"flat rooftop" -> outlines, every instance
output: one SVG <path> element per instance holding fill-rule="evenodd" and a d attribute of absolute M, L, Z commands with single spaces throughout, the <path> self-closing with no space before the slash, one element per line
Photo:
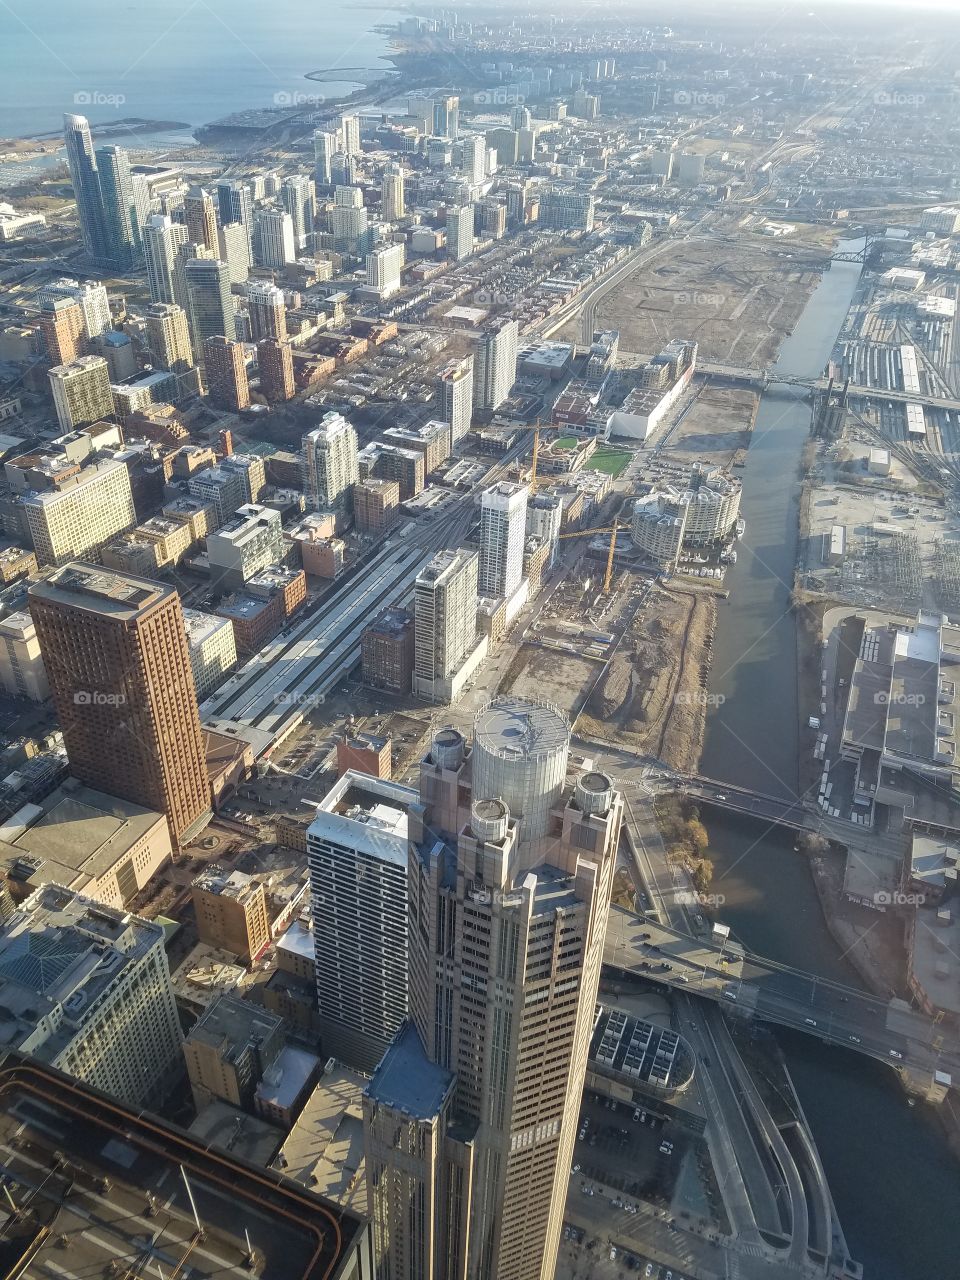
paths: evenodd
<path fill-rule="evenodd" d="M 412 1023 L 407 1022 L 387 1050 L 364 1093 L 371 1099 L 419 1119 L 428 1119 L 437 1114 L 454 1082 L 454 1073 L 430 1061 L 427 1057 L 417 1032 Z"/>
<path fill-rule="evenodd" d="M 173 588 L 154 581 L 80 561 L 75 561 L 57 570 L 49 577 L 32 585 L 27 593 L 30 597 L 49 601 L 76 609 L 125 620 L 132 620 L 148 607 L 175 594 Z"/>
<path fill-rule="evenodd" d="M 0 1139 L 9 1154 L 4 1157 L 8 1193 L 18 1205 L 29 1195 L 32 1215 L 8 1222 L 0 1243 L 0 1274 L 12 1274 L 18 1259 L 31 1249 L 30 1275 L 105 1276 L 114 1272 L 117 1258 L 124 1259 L 126 1271 L 138 1274 L 190 1275 L 194 1280 L 223 1280 L 256 1275 L 284 1280 L 338 1280 L 355 1275 L 358 1249 L 369 1258 L 369 1231 L 361 1217 L 267 1168 L 259 1167 L 219 1143 L 211 1149 L 207 1139 L 175 1128 L 147 1112 L 138 1113 L 41 1064 L 8 1053 L 4 1059 L 0 1089 Z M 198 1237 L 184 1179 L 185 1172 L 205 1235 Z M 254 1271 L 248 1269 L 245 1228 L 258 1258 Z M 143 1217 L 148 1195 L 157 1199 L 155 1218 Z M 16 1150 L 9 1145 L 15 1131 L 20 1135 Z"/>
<path fill-rule="evenodd" d="M 369 1077 L 330 1058 L 325 1064 L 322 1077 L 312 1092 L 274 1161 L 274 1167 L 307 1188 L 363 1216 L 367 1215 L 368 1207 L 364 1163 L 362 1094 L 369 1082 Z"/>

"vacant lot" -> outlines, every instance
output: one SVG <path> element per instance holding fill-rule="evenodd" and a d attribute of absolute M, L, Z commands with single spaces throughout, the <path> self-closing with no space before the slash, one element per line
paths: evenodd
<path fill-rule="evenodd" d="M 793 328 L 810 293 L 820 279 L 819 273 L 806 265 L 807 254 L 799 245 L 769 241 L 752 232 L 744 236 L 695 239 L 676 247 L 673 254 L 657 259 L 597 304 L 596 327 L 619 329 L 622 350 L 652 356 L 674 337 L 698 341 L 700 360 L 764 368 L 774 362 L 783 340 Z M 575 341 L 579 329 L 576 322 L 560 335 Z"/>

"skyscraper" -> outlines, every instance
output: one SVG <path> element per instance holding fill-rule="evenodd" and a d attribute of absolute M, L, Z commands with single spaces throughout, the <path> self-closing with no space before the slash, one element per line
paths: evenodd
<path fill-rule="evenodd" d="M 195 362 L 190 342 L 189 327 L 184 309 L 175 304 L 153 303 L 145 309 L 146 330 L 148 346 L 156 366 L 178 374 L 184 373 L 194 368 Z"/>
<path fill-rule="evenodd" d="M 221 180 L 217 185 L 216 189 L 221 228 L 230 225 L 239 224 L 243 226 L 246 233 L 249 253 L 252 261 L 252 242 L 254 225 L 253 198 L 250 188 L 246 183 L 232 180 Z"/>
<path fill-rule="evenodd" d="M 368 287 L 377 290 L 381 299 L 388 298 L 401 288 L 401 274 L 404 263 L 405 251 L 402 243 L 377 246 L 366 256 L 366 280 Z"/>
<path fill-rule="evenodd" d="M 238 222 L 231 222 L 218 228 L 217 236 L 219 248 L 216 256 L 227 263 L 229 277 L 231 284 L 244 284 L 249 277 L 251 264 L 250 242 L 247 229 L 244 225 Z"/>
<path fill-rule="evenodd" d="M 272 337 L 265 337 L 256 345 L 260 376 L 260 389 L 266 400 L 271 404 L 286 401 L 292 398 L 295 392 L 292 352 L 289 342 Z"/>
<path fill-rule="evenodd" d="M 171 587 L 75 560 L 29 590 L 29 600 L 72 774 L 89 786 L 165 813 L 175 846 L 185 842 L 209 819 L 211 794 L 190 659 L 179 594 Z"/>
<path fill-rule="evenodd" d="M 313 914 L 317 991 L 322 1035 L 326 1051 L 365 1071 L 372 1071 L 407 1016 L 408 957 L 407 896 L 408 817 L 410 808 L 419 801 L 416 791 L 406 786 L 348 770 L 323 799 L 306 834 Z"/>
<path fill-rule="evenodd" d="M 285 178 L 281 187 L 281 200 L 286 211 L 291 216 L 295 246 L 298 251 L 308 248 L 308 238 L 314 232 L 315 210 L 315 196 L 313 182 L 306 174 L 295 174 Z"/>
<path fill-rule="evenodd" d="M 487 146 L 485 135 L 480 134 L 467 136 L 459 141 L 460 168 L 471 185 L 478 185 L 484 181 L 486 174 Z"/>
<path fill-rule="evenodd" d="M 416 578 L 414 592 L 415 650 L 414 691 L 429 696 L 432 690 L 428 687 L 450 676 L 475 643 L 477 627 L 478 556 L 476 552 L 462 549 L 440 551 Z"/>
<path fill-rule="evenodd" d="M 283 340 L 287 339 L 285 300 L 283 290 L 266 282 L 258 281 L 250 284 L 247 290 L 247 306 L 250 314 L 252 339 L 257 342 L 264 338 L 271 337 Z"/>
<path fill-rule="evenodd" d="M 358 156 L 361 152 L 359 115 L 352 113 L 343 113 L 340 119 L 341 149 L 348 157 Z"/>
<path fill-rule="evenodd" d="M 480 556 L 479 589 L 481 596 L 511 598 L 522 581 L 523 561 L 523 549 L 526 536 L 526 516 L 528 491 L 525 485 L 502 481 L 485 490 L 481 497 Z"/>
<path fill-rule="evenodd" d="M 233 337 L 234 332 L 234 311 L 227 265 L 221 259 L 189 259 L 184 266 L 184 276 L 187 316 L 191 334 L 191 344 L 198 363 L 203 361 L 206 339 L 213 336 Z"/>
<path fill-rule="evenodd" d="M 474 241 L 474 205 L 470 203 L 462 206 L 448 208 L 446 218 L 447 242 L 447 256 L 457 262 L 473 253 Z"/>
<path fill-rule="evenodd" d="M 184 213 L 188 240 L 203 245 L 216 254 L 218 249 L 216 206 L 210 193 L 201 187 L 196 185 L 189 188 L 184 198 Z"/>
<path fill-rule="evenodd" d="M 102 203 L 105 260 L 117 271 L 129 271 L 140 252 L 140 239 L 133 185 L 127 151 L 117 146 L 109 145 L 97 149 L 96 156 Z"/>
<path fill-rule="evenodd" d="M 78 302 L 68 297 L 52 297 L 41 302 L 39 325 L 48 359 L 52 366 L 70 364 L 80 354 L 86 353 L 88 345 L 82 308 Z"/>
<path fill-rule="evenodd" d="M 68 364 L 53 367 L 47 372 L 59 423 L 64 432 L 69 432 L 98 420 L 111 418 L 114 413 L 114 404 L 110 386 L 109 366 L 101 356 L 80 356 Z"/>
<path fill-rule="evenodd" d="M 385 221 L 394 222 L 403 218 L 405 213 L 405 178 L 403 168 L 396 164 L 390 164 L 385 167 L 381 186 L 382 216 Z"/>
<path fill-rule="evenodd" d="M 150 297 L 156 302 L 172 303 L 176 301 L 174 284 L 178 249 L 187 242 L 187 230 L 182 224 L 173 222 L 167 215 L 151 215 L 142 229 L 142 239 Z"/>
<path fill-rule="evenodd" d="M 98 263 L 105 260 L 106 241 L 99 178 L 92 140 L 87 119 L 80 115 L 64 114 L 65 149 L 76 201 L 84 247 L 89 257 Z"/>
<path fill-rule="evenodd" d="M 518 326 L 516 320 L 501 320 L 488 325 L 478 340 L 475 353 L 474 378 L 474 406 L 479 412 L 492 413 L 508 398 L 516 377 Z"/>
<path fill-rule="evenodd" d="M 473 396 L 473 356 L 469 355 L 462 360 L 452 362 L 443 368 L 439 376 L 439 408 L 438 417 L 451 425 L 451 445 L 453 445 L 469 431 L 472 420 Z"/>
<path fill-rule="evenodd" d="M 607 775 L 592 771 L 568 778 L 569 725 L 555 707 L 505 696 L 477 712 L 472 752 L 457 730 L 440 729 L 420 770 L 420 805 L 410 808 L 408 857 L 410 978 L 408 996 L 411 1020 L 377 1069 L 364 1095 L 366 1169 L 379 1266 L 393 1280 L 549 1280 L 554 1275 L 593 1020 L 623 803 Z"/>
<path fill-rule="evenodd" d="M 355 255 L 365 254 L 369 237 L 368 218 L 367 211 L 363 204 L 363 196 L 359 188 L 352 186 L 337 186 L 334 195 L 334 205 L 330 217 L 335 251 Z"/>
<path fill-rule="evenodd" d="M 316 130 L 313 134 L 315 165 L 315 179 L 318 184 L 329 185 L 331 181 L 331 164 L 333 156 L 339 149 L 339 139 L 336 133 L 327 132 L 322 130 Z"/>
<path fill-rule="evenodd" d="M 60 278 L 43 286 L 38 292 L 38 297 L 41 307 L 57 298 L 67 298 L 77 303 L 81 308 L 86 339 L 95 339 L 111 328 L 111 316 L 107 289 L 102 283 L 95 281 L 86 281 L 81 283 L 71 278 Z"/>
<path fill-rule="evenodd" d="M 249 387 L 242 344 L 219 335 L 208 337 L 205 343 L 204 358 L 205 380 L 209 397 L 213 403 L 222 408 L 237 412 L 250 407 Z"/>
<path fill-rule="evenodd" d="M 283 208 L 274 208 L 258 209 L 256 216 L 254 245 L 256 262 L 263 267 L 278 271 L 296 259 L 296 246 L 292 218 Z"/>
<path fill-rule="evenodd" d="M 436 136 L 457 140 L 459 130 L 459 97 L 455 95 L 444 95 L 434 100 L 433 107 L 433 131 Z"/>
<path fill-rule="evenodd" d="M 319 426 L 302 437 L 303 490 L 308 507 L 317 510 L 348 510 L 351 487 L 359 481 L 358 444 L 356 431 L 350 422 L 340 414 L 332 411 L 325 414 Z"/>

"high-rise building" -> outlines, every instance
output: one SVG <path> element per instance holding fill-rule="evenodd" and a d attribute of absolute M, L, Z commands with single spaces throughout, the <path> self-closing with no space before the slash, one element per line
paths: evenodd
<path fill-rule="evenodd" d="M 474 408 L 481 412 L 493 412 L 508 398 L 516 378 L 518 327 L 517 320 L 501 320 L 486 327 L 477 342 L 474 369 Z"/>
<path fill-rule="evenodd" d="M 165 215 L 151 215 L 142 229 L 142 242 L 147 274 L 147 280 L 151 298 L 156 302 L 172 303 L 176 301 L 174 289 L 175 267 L 178 251 L 187 241 L 187 228 Z"/>
<path fill-rule="evenodd" d="M 253 204 L 253 197 L 249 183 L 225 179 L 218 182 L 216 189 L 220 223 L 222 227 L 235 224 L 241 224 L 246 232 L 249 256 L 252 261 L 252 241 L 254 225 Z"/>
<path fill-rule="evenodd" d="M 259 209 L 256 215 L 254 245 L 256 263 L 262 267 L 281 272 L 286 265 L 296 260 L 296 245 L 292 218 L 284 209 L 277 207 Z"/>
<path fill-rule="evenodd" d="M 331 173 L 331 183 L 335 186 L 352 186 L 357 183 L 359 175 L 359 167 L 357 157 L 338 150 L 333 154 L 330 165 Z"/>
<path fill-rule="evenodd" d="M 433 100 L 433 133 L 438 136 L 455 140 L 459 133 L 459 97 L 455 95 L 444 95 Z"/>
<path fill-rule="evenodd" d="M 69 364 L 52 367 L 48 372 L 50 386 L 59 423 L 64 432 L 68 432 L 102 419 L 112 418 L 114 411 L 108 363 L 101 356 L 79 356 Z"/>
<path fill-rule="evenodd" d="M 280 511 L 248 502 L 237 509 L 235 514 L 207 537 L 207 552 L 211 576 L 216 585 L 224 589 L 236 590 L 266 568 L 279 562 L 283 554 L 283 539 Z"/>
<path fill-rule="evenodd" d="M 36 702 L 44 702 L 49 696 L 49 687 L 44 668 L 35 626 L 28 612 L 23 611 L 9 614 L 0 621 L 0 685 L 6 693 L 16 698 L 24 698 Z"/>
<path fill-rule="evenodd" d="M 476 643 L 477 621 L 477 597 L 479 562 L 477 552 L 461 548 L 440 551 L 417 576 L 414 589 L 415 655 L 414 675 L 415 691 L 429 694 L 431 686 L 448 678 Z"/>
<path fill-rule="evenodd" d="M 230 284 L 243 284 L 248 279 L 252 262 L 249 236 L 247 228 L 239 222 L 231 222 L 218 227 L 218 248 L 216 256 L 227 263 Z"/>
<path fill-rule="evenodd" d="M 552 230 L 567 230 L 571 229 L 592 231 L 594 224 L 594 208 L 595 202 L 593 193 L 552 186 L 541 190 L 538 219 L 539 225 Z"/>
<path fill-rule="evenodd" d="M 247 290 L 247 308 L 250 315 L 252 340 L 257 342 L 264 338 L 271 337 L 284 341 L 287 337 L 286 310 L 283 290 L 267 282 L 258 281 L 250 284 Z"/>
<path fill-rule="evenodd" d="M 530 110 L 526 107 L 522 105 L 517 105 L 512 108 L 511 113 L 511 127 L 517 130 L 530 129 L 532 122 L 532 116 Z"/>
<path fill-rule="evenodd" d="M 407 864 L 409 811 L 419 798 L 411 787 L 348 770 L 324 797 L 307 832 L 318 1002 L 324 1051 L 361 1070 L 372 1071 L 407 1016 L 408 948 Z"/>
<path fill-rule="evenodd" d="M 478 185 L 484 181 L 486 174 L 487 143 L 484 135 L 471 135 L 459 140 L 458 147 L 461 171 L 471 185 Z"/>
<path fill-rule="evenodd" d="M 366 282 L 368 287 L 377 290 L 381 299 L 389 298 L 401 289 L 401 275 L 404 263 L 405 249 L 402 243 L 378 246 L 366 256 Z"/>
<path fill-rule="evenodd" d="M 260 390 L 266 400 L 271 404 L 284 402 L 293 398 L 295 391 L 292 350 L 289 342 L 275 337 L 265 337 L 257 345 L 257 354 L 260 378 Z"/>
<path fill-rule="evenodd" d="M 87 119 L 80 115 L 64 114 L 65 149 L 77 206 L 83 244 L 88 257 L 97 262 L 105 261 L 106 241 L 99 177 L 92 139 Z"/>
<path fill-rule="evenodd" d="M 315 181 L 319 184 L 328 185 L 332 182 L 331 171 L 332 156 L 339 150 L 339 139 L 336 133 L 327 132 L 322 130 L 316 130 L 313 134 L 315 165 Z"/>
<path fill-rule="evenodd" d="M 291 216 L 295 248 L 302 251 L 308 247 L 308 238 L 313 234 L 316 208 L 315 193 L 313 180 L 304 174 L 295 174 L 284 179 L 281 188 L 281 200 L 286 211 Z"/>
<path fill-rule="evenodd" d="M 474 205 L 470 203 L 466 205 L 448 208 L 446 218 L 447 242 L 447 256 L 457 262 L 473 253 L 474 241 Z"/>
<path fill-rule="evenodd" d="M 232 337 L 234 333 L 234 308 L 227 264 L 221 260 L 213 258 L 195 258 L 185 261 L 183 274 L 186 298 L 186 310 L 194 354 L 198 363 L 203 362 L 207 338 L 215 336 Z"/>
<path fill-rule="evenodd" d="M 39 319 L 39 326 L 50 365 L 66 365 L 72 363 L 78 355 L 86 353 L 88 345 L 82 307 L 77 301 L 66 297 L 55 297 L 42 302 Z"/>
<path fill-rule="evenodd" d="M 363 196 L 359 188 L 352 186 L 336 186 L 334 198 L 334 206 L 330 215 L 331 230 L 334 238 L 334 251 L 358 256 L 365 253 L 369 235 L 368 213 L 363 204 Z"/>
<path fill-rule="evenodd" d="M 115 1098 L 139 1108 L 158 1104 L 181 1073 L 182 1035 L 168 966 L 163 926 L 50 883 L 36 890 L 0 930 L 0 997 L 6 1010 L 4 1046 L 35 1057 Z"/>
<path fill-rule="evenodd" d="M 236 412 L 249 408 L 250 399 L 243 345 L 219 335 L 206 339 L 204 353 L 205 382 L 210 400 L 219 407 Z"/>
<path fill-rule="evenodd" d="M 183 208 L 188 240 L 202 245 L 213 253 L 218 252 L 217 222 L 216 205 L 212 195 L 202 187 L 195 185 L 189 188 L 184 197 Z"/>
<path fill-rule="evenodd" d="M 130 269 L 140 252 L 139 224 L 128 154 L 124 149 L 114 145 L 99 147 L 95 153 L 101 193 L 105 259 L 114 269 L 122 272 Z"/>
<path fill-rule="evenodd" d="M 156 366 L 181 375 L 194 368 L 194 360 L 186 314 L 181 306 L 167 303 L 152 303 L 145 310 L 147 344 Z"/>
<path fill-rule="evenodd" d="M 221 459 L 218 465 L 204 468 L 190 475 L 187 483 L 191 496 L 211 504 L 215 508 L 218 526 L 222 526 L 244 504 L 257 503 L 265 486 L 265 464 L 260 456 L 235 453 Z"/>
<path fill-rule="evenodd" d="M 82 311 L 85 336 L 91 342 L 110 329 L 112 323 L 107 289 L 102 283 L 94 281 L 81 282 L 68 278 L 61 278 L 43 286 L 38 292 L 38 298 L 41 308 L 56 299 L 68 299 L 78 304 Z"/>
<path fill-rule="evenodd" d="M 79 557 L 95 557 L 104 546 L 118 535 L 134 527 L 137 519 L 128 467 L 124 461 L 107 458 L 98 462 L 94 456 L 77 472 L 74 462 L 55 456 L 33 455 L 17 497 L 38 561 L 42 565 L 61 565 Z"/>
<path fill-rule="evenodd" d="M 405 203 L 405 178 L 404 171 L 400 165 L 390 164 L 385 167 L 381 186 L 382 216 L 385 222 L 395 222 L 403 218 L 406 212 Z"/>
<path fill-rule="evenodd" d="M 358 447 L 357 433 L 351 423 L 339 413 L 329 412 L 324 415 L 319 426 L 302 437 L 303 490 L 308 507 L 317 510 L 343 510 L 348 507 L 351 488 L 359 480 Z"/>
<path fill-rule="evenodd" d="M 482 493 L 481 504 L 479 592 L 486 597 L 512 597 L 522 581 L 523 551 L 526 535 L 526 520 L 528 493 L 526 485 L 503 481 L 495 484 Z"/>
<path fill-rule="evenodd" d="M 194 685 L 179 595 L 171 586 L 75 561 L 30 588 L 28 596 L 72 774 L 89 786 L 165 813 L 175 847 L 190 840 L 209 818 L 211 794 Z"/>
<path fill-rule="evenodd" d="M 704 182 L 705 155 L 691 152 L 680 152 L 677 158 L 676 171 L 676 180 L 681 187 L 694 187 Z"/>
<path fill-rule="evenodd" d="M 595 1008 L 623 803 L 607 775 L 592 771 L 568 780 L 569 725 L 555 708 L 510 696 L 483 707 L 476 715 L 473 750 L 453 728 L 436 732 L 430 754 L 421 764 L 420 805 L 409 809 L 409 1023 L 381 1063 L 364 1095 L 366 1170 L 380 1274 L 395 1280 L 550 1280 L 556 1264 Z"/>
<path fill-rule="evenodd" d="M 439 398 L 438 415 L 441 420 L 450 424 L 452 446 L 469 431 L 472 422 L 474 361 L 471 354 L 462 360 L 451 362 L 439 374 Z"/>
<path fill-rule="evenodd" d="M 360 131 L 360 123 L 359 116 L 354 113 L 343 113 L 340 118 L 341 150 L 349 157 L 359 156 L 361 152 Z"/>

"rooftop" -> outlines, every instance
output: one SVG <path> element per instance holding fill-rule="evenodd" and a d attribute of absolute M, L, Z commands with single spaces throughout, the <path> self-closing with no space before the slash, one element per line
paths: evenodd
<path fill-rule="evenodd" d="M 200 1041 L 220 1050 L 222 1054 L 228 1061 L 232 1061 L 252 1044 L 261 1044 L 278 1033 L 284 1024 L 281 1018 L 259 1007 L 228 995 L 224 995 L 214 1002 L 200 1018 L 187 1037 L 188 1041 Z"/>
<path fill-rule="evenodd" d="M 418 1119 L 430 1119 L 438 1114 L 454 1083 L 454 1073 L 433 1063 L 427 1057 L 413 1023 L 407 1022 L 399 1032 L 382 1059 L 365 1091 L 366 1097 Z"/>
<path fill-rule="evenodd" d="M 324 1067 L 322 1077 L 309 1097 L 274 1162 L 274 1167 L 302 1185 L 362 1215 L 367 1212 L 362 1109 L 362 1094 L 370 1078 L 329 1058 Z"/>
<path fill-rule="evenodd" d="M 49 601 L 85 611 L 113 617 L 119 620 L 130 621 L 152 605 L 175 595 L 174 588 L 153 581 L 79 561 L 75 561 L 55 571 L 50 577 L 32 584 L 28 593 L 30 597 Z"/>

